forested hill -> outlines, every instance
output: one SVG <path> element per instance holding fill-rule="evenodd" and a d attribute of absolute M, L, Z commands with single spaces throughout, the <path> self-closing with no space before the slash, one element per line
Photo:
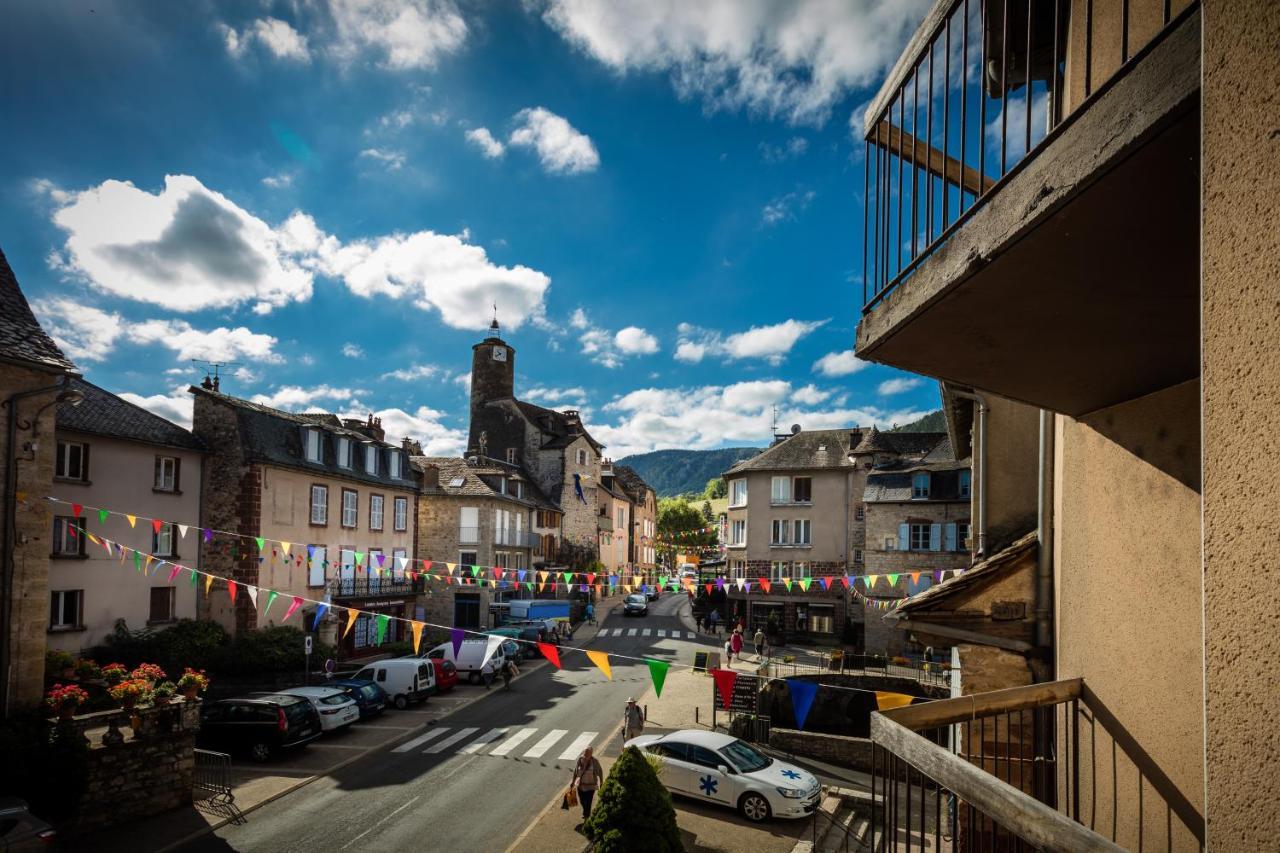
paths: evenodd
<path fill-rule="evenodd" d="M 735 463 L 758 454 L 762 448 L 741 447 L 707 450 L 661 450 L 631 456 L 617 461 L 633 468 L 662 498 L 683 494 L 702 494 L 709 480 L 720 476 Z"/>

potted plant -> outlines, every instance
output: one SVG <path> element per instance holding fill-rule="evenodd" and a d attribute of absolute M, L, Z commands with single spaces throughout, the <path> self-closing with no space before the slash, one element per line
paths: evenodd
<path fill-rule="evenodd" d="M 75 658 L 68 652 L 58 649 L 49 649 L 46 653 L 46 673 L 58 673 L 62 679 L 70 679 L 75 677 Z"/>
<path fill-rule="evenodd" d="M 207 689 L 209 680 L 204 670 L 194 670 L 187 667 L 177 683 L 177 687 L 188 700 L 195 700 L 200 693 Z"/>
<path fill-rule="evenodd" d="M 125 710 L 131 710 L 140 702 L 146 699 L 151 693 L 152 685 L 145 680 L 131 678 L 122 681 L 109 688 L 109 693 L 113 699 L 121 703 L 121 707 Z"/>
<path fill-rule="evenodd" d="M 122 663 L 112 663 L 101 668 L 101 676 L 107 685 L 110 687 L 117 685 L 126 679 L 129 671 Z"/>
<path fill-rule="evenodd" d="M 168 703 L 173 698 L 177 691 L 176 685 L 171 681 L 166 680 L 155 685 L 152 691 L 151 695 L 153 703 L 157 705 Z"/>
<path fill-rule="evenodd" d="M 75 668 L 75 672 L 80 681 L 91 681 L 101 678 L 101 668 L 92 660 L 83 658 L 76 661 Z"/>
<path fill-rule="evenodd" d="M 60 720 L 72 719 L 78 707 L 88 701 L 90 695 L 78 686 L 70 684 L 66 685 L 57 684 L 46 694 L 45 703 L 51 710 L 55 712 Z"/>
<path fill-rule="evenodd" d="M 130 673 L 130 679 L 145 681 L 152 685 L 165 680 L 167 676 L 164 670 L 155 664 L 146 663 L 142 663 Z"/>

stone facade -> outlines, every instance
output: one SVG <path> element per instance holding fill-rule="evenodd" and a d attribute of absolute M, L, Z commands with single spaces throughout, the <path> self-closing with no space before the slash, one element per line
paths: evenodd
<path fill-rule="evenodd" d="M 811 758 L 841 767 L 858 770 L 869 773 L 873 771 L 873 744 L 869 738 L 847 736 L 781 728 L 770 728 L 768 747 L 788 754 Z"/>

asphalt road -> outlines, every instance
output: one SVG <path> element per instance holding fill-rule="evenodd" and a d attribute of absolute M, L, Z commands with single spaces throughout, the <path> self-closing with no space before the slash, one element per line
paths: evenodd
<path fill-rule="evenodd" d="M 400 746 L 376 752 L 247 815 L 242 825 L 229 825 L 187 846 L 184 850 L 282 851 L 428 849 L 475 851 L 503 850 L 568 783 L 575 758 L 588 743 L 608 755 L 620 752 L 622 712 L 629 694 L 638 697 L 650 685 L 647 665 L 613 658 L 611 682 L 580 652 L 564 652 L 561 671 L 546 665 L 517 679 L 509 692 L 501 689 L 445 718 Z M 713 645 L 712 638 L 690 639 L 687 596 L 670 593 L 651 605 L 649 616 L 626 618 L 616 611 L 608 615 L 590 649 L 690 662 L 696 645 Z"/>

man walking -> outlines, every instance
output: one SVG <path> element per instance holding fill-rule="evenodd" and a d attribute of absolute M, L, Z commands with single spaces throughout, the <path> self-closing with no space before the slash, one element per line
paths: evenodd
<path fill-rule="evenodd" d="M 578 797 L 582 810 L 584 824 L 589 817 L 594 796 L 603 781 L 603 772 L 599 761 L 595 758 L 591 747 L 586 747 L 577 761 L 570 787 L 577 787 Z"/>
<path fill-rule="evenodd" d="M 763 659 L 765 636 L 762 629 L 758 627 L 753 639 L 755 651 L 758 658 Z"/>
<path fill-rule="evenodd" d="M 644 727 L 644 719 L 642 711 L 634 698 L 629 697 L 624 711 L 623 730 L 623 743 L 642 734 Z"/>

